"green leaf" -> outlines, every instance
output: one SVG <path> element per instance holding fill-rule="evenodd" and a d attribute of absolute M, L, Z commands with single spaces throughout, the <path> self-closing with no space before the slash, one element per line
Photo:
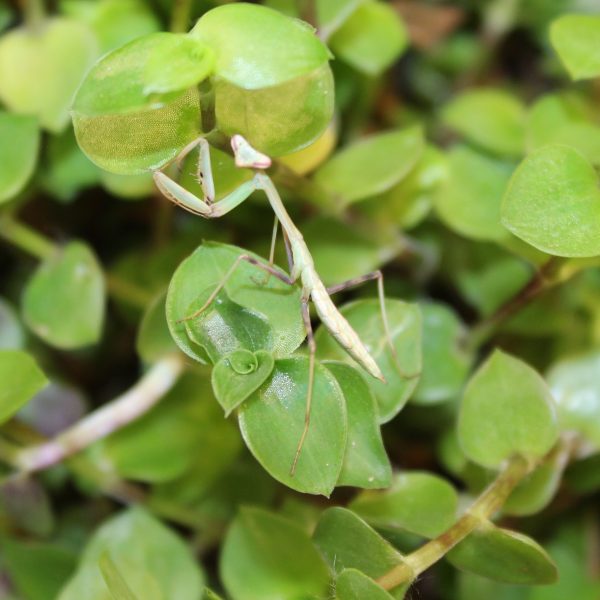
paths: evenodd
<path fill-rule="evenodd" d="M 594 78 L 600 76 L 600 49 L 598 45 L 598 36 L 600 36 L 600 16 L 588 15 L 572 15 L 563 15 L 553 22 L 550 29 L 550 38 L 553 46 L 570 75 L 575 80 Z"/>
<path fill-rule="evenodd" d="M 567 146 L 552 144 L 534 151 L 522 162 L 513 175 L 502 203 L 502 223 L 518 237 L 542 251 L 558 256 L 577 257 L 595 256 L 600 254 L 600 195 L 597 175 L 591 164 L 576 150 Z"/>
<path fill-rule="evenodd" d="M 261 348 L 247 348 L 252 350 L 262 349 L 271 351 L 275 358 L 288 355 L 302 343 L 306 335 L 301 315 L 300 291 L 298 287 L 287 285 L 275 277 L 270 277 L 265 284 L 265 272 L 243 260 L 226 284 L 224 289 L 231 302 L 243 307 L 243 314 L 249 314 L 251 318 L 266 320 L 272 331 L 272 342 Z M 214 243 L 205 243 L 183 261 L 174 274 L 168 291 L 166 307 L 167 320 L 172 335 L 180 349 L 195 360 L 206 363 L 208 356 L 189 339 L 187 324 L 176 322 L 190 314 L 190 309 L 206 291 L 208 286 L 217 286 L 240 254 L 247 254 L 264 263 L 258 256 L 236 247 Z M 232 318 L 242 318 L 242 313 L 234 312 Z M 225 353 L 235 348 L 229 347 Z"/>
<path fill-rule="evenodd" d="M 367 598 L 370 600 L 394 600 L 391 595 L 371 579 L 356 569 L 345 569 L 338 577 L 336 581 L 336 599 L 341 600 L 362 600 Z"/>
<path fill-rule="evenodd" d="M 224 410 L 226 417 L 263 384 L 272 372 L 275 364 L 273 356 L 268 352 L 262 351 L 252 352 L 248 350 L 240 349 L 225 356 L 217 363 L 212 371 L 212 386 L 217 400 Z"/>
<path fill-rule="evenodd" d="M 138 331 L 136 341 L 136 350 L 138 354 L 145 362 L 150 363 L 154 362 L 169 354 L 177 351 L 177 347 L 172 339 L 167 323 L 165 313 L 166 292 L 162 292 L 151 302 L 143 316 Z"/>
<path fill-rule="evenodd" d="M 337 198 L 339 208 L 386 191 L 403 179 L 417 163 L 424 148 L 423 130 L 417 126 L 406 129 L 371 135 L 347 146 L 337 153 L 316 172 L 315 180 Z"/>
<path fill-rule="evenodd" d="M 31 356 L 19 350 L 0 350 L 0 380 L 2 384 L 0 388 L 0 423 L 5 422 L 14 414 L 38 392 L 47 385 L 48 381 Z"/>
<path fill-rule="evenodd" d="M 522 534 L 497 527 L 488 522 L 483 524 L 451 550 L 445 557 L 455 566 L 497 581 L 522 585 L 543 585 L 554 583 L 558 577 L 556 565 L 542 547 L 533 540 Z"/>
<path fill-rule="evenodd" d="M 7 570 L 11 580 L 20 595 L 28 600 L 55 600 L 59 591 L 75 569 L 77 555 L 57 545 L 34 543 L 28 543 L 4 537 L 1 545 L 3 565 Z"/>
<path fill-rule="evenodd" d="M 353 367 L 345 363 L 328 361 L 323 364 L 335 377 L 343 393 L 346 404 L 348 429 L 345 455 L 341 473 L 337 483 L 338 486 L 345 485 L 367 488 L 381 488 L 389 486 L 391 482 L 391 466 L 384 447 L 378 421 L 377 406 L 373 395 L 361 374 Z"/>
<path fill-rule="evenodd" d="M 0 204 L 12 198 L 22 190 L 33 173 L 37 160 L 39 145 L 39 133 L 37 120 L 32 117 L 13 114 L 6 112 L 0 112 L 0 139 L 5 141 L 0 147 Z"/>
<path fill-rule="evenodd" d="M 101 336 L 105 309 L 105 285 L 102 269 L 91 249 L 82 242 L 71 242 L 57 253 L 44 261 L 38 268 L 26 286 L 22 300 L 23 318 L 27 325 L 42 339 L 47 343 L 60 349 L 75 349 L 96 343 Z"/>
<path fill-rule="evenodd" d="M 328 569 L 306 533 L 294 523 L 278 515 L 256 508 L 242 508 L 227 533 L 221 555 L 219 568 L 222 581 L 233 600 L 292 600 L 314 596 L 325 597 L 329 580 Z"/>
<path fill-rule="evenodd" d="M 136 38 L 160 30 L 161 23 L 152 10 L 143 0 L 101 0 L 97 1 L 67 0 L 60 0 L 60 8 L 63 13 L 86 23 L 92 28 L 100 44 L 100 50 L 102 54 L 119 47 Z"/>
<path fill-rule="evenodd" d="M 315 369 L 310 427 L 294 475 L 290 473 L 304 426 L 308 386 L 309 359 L 303 355 L 276 361 L 272 375 L 262 387 L 242 404 L 239 410 L 239 425 L 246 444 L 263 467 L 276 479 L 293 489 L 306 493 L 329 495 L 338 481 L 345 454 L 347 431 L 347 417 L 344 397 L 338 383 L 328 370 L 317 363 Z"/>
<path fill-rule="evenodd" d="M 444 122 L 450 127 L 460 133 L 468 140 L 488 151 L 501 156 L 516 157 L 522 155 L 524 148 L 524 133 L 525 109 L 522 103 L 512 95 L 502 90 L 490 88 L 469 90 L 460 95 L 447 105 L 442 114 Z"/>
<path fill-rule="evenodd" d="M 10 304 L 0 297 L 0 350 L 19 349 L 23 348 L 25 341 L 25 335 L 22 326 L 14 309 Z"/>
<path fill-rule="evenodd" d="M 376 527 L 398 530 L 406 530 L 425 537 L 435 537 L 444 531 L 454 523 L 457 511 L 458 497 L 454 488 L 442 478 L 425 472 L 408 472 L 408 473 L 396 475 L 389 489 L 381 492 L 371 491 L 362 492 L 349 504 L 350 508 L 372 525 Z"/>
<path fill-rule="evenodd" d="M 460 319 L 449 306 L 439 303 L 423 303 L 421 307 L 423 322 L 423 370 L 412 401 L 419 404 L 433 404 L 450 400 L 458 396 L 468 375 L 473 359 L 472 354 L 465 348 L 466 336 L 466 328 Z"/>
<path fill-rule="evenodd" d="M 434 197 L 436 210 L 443 222 L 450 228 L 460 234 L 472 239 L 488 241 L 502 241 L 510 235 L 501 223 L 500 212 L 502 199 L 507 187 L 512 169 L 510 165 L 484 155 L 465 146 L 457 146 L 448 153 L 448 162 L 449 176 L 440 187 Z"/>
<path fill-rule="evenodd" d="M 326 46 L 319 40 L 310 26 L 296 19 L 292 19 L 269 8 L 244 3 L 221 6 L 205 13 L 189 34 L 202 41 L 216 52 L 216 75 L 242 89 L 256 90 L 280 85 L 294 79 L 308 75 L 328 63 L 330 56 Z"/>
<path fill-rule="evenodd" d="M 184 322 L 188 338 L 205 352 L 211 362 L 216 363 L 222 358 L 238 350 L 247 350 L 251 352 L 262 349 L 271 349 L 273 345 L 273 333 L 266 319 L 255 311 L 249 310 L 231 301 L 223 289 L 210 305 L 201 314 Z M 187 315 L 191 316 L 203 307 L 214 291 L 215 286 L 208 286 L 188 308 Z"/>
<path fill-rule="evenodd" d="M 594 106 L 586 103 L 584 99 L 572 93 L 563 93 L 544 95 L 530 108 L 527 119 L 527 144 L 530 151 L 549 144 L 559 143 L 571 146 L 580 152 L 594 165 L 600 165 L 600 128 L 595 122 Z"/>
<path fill-rule="evenodd" d="M 431 209 L 436 192 L 448 176 L 448 167 L 446 155 L 432 145 L 427 145 L 420 159 L 407 176 L 392 188 L 382 194 L 362 203 L 359 207 L 372 218 L 384 224 L 391 222 L 398 224 L 402 229 L 412 229 L 425 219 Z"/>
<path fill-rule="evenodd" d="M 95 37 L 88 27 L 74 20 L 63 18 L 55 18 L 47 21 L 38 29 L 20 27 L 12 30 L 0 39 L 0 98 L 12 112 L 37 116 L 42 127 L 52 132 L 61 132 L 68 123 L 70 106 L 74 95 L 86 72 L 96 58 L 98 50 Z"/>
<path fill-rule="evenodd" d="M 568 430 L 575 431 L 595 446 L 600 449 L 600 352 L 596 350 L 579 356 L 565 359 L 553 365 L 547 376 L 548 382 L 557 405 L 558 417 L 562 430 Z"/>
<path fill-rule="evenodd" d="M 330 40 L 330 45 L 335 55 L 343 60 L 358 70 L 371 76 L 378 76 L 397 60 L 408 44 L 408 33 L 397 10 L 384 2 L 374 1 L 368 1 L 360 4 L 337 30 Z"/>
<path fill-rule="evenodd" d="M 495 468 L 514 455 L 520 455 L 528 459 L 536 460 L 544 456 L 556 442 L 558 433 L 554 403 L 549 389 L 540 375 L 525 363 L 497 349 L 472 377 L 465 391 L 460 410 L 458 428 L 460 443 L 467 456 L 476 463 L 486 467 Z"/>
<path fill-rule="evenodd" d="M 185 53 L 194 42 L 186 35 L 161 32 L 144 36 L 102 57 L 87 74 L 76 95 L 73 106 L 73 122 L 78 143 L 89 159 L 105 170 L 119 174 L 136 174 L 159 168 L 178 154 L 183 147 L 199 135 L 200 112 L 198 90 L 189 81 L 204 79 L 208 65 L 203 58 L 191 73 L 166 74 L 159 69 L 165 55 L 174 51 L 186 56 L 199 54 L 204 58 L 204 48 L 193 46 L 193 52 Z M 169 90 L 164 93 L 153 93 L 154 89 Z"/>
<path fill-rule="evenodd" d="M 100 557 L 99 566 L 105 583 L 111 595 L 114 600 L 138 600 L 127 584 L 121 573 L 110 557 L 110 556 L 107 552 Z"/>
<path fill-rule="evenodd" d="M 218 457 L 228 457 L 239 449 L 240 441 L 233 423 L 224 420 L 211 392 L 209 377 L 204 374 L 186 373 L 156 407 L 139 419 L 108 437 L 95 448 L 95 460 L 106 469 L 110 466 L 119 476 L 154 483 L 170 481 L 182 475 L 194 466 L 198 454 L 204 453 L 203 472 L 196 471 L 197 479 L 210 478 L 213 472 L 218 472 L 222 464 Z"/>
<path fill-rule="evenodd" d="M 63 589 L 57 600 L 107 600 L 111 598 L 98 564 L 104 554 L 109 554 L 115 565 L 127 578 L 127 583 L 134 595 L 145 600 L 158 600 L 175 597 L 179 600 L 198 600 L 203 590 L 203 575 L 187 545 L 170 530 L 141 508 L 133 508 L 123 512 L 105 522 L 94 534 L 86 546 L 76 573 Z"/>
<path fill-rule="evenodd" d="M 359 336 L 383 372 L 387 383 L 383 383 L 368 375 L 367 382 L 374 394 L 377 402 L 380 423 L 385 423 L 395 416 L 402 408 L 416 387 L 421 369 L 421 314 L 418 306 L 393 299 L 386 300 L 386 310 L 393 342 L 398 359 L 398 365 L 389 348 L 386 338 L 379 301 L 374 299 L 356 301 L 343 306 L 340 311 Z M 355 365 L 354 361 L 342 347 L 337 343 L 324 326 L 320 326 L 316 333 L 317 353 L 320 358 L 325 359 L 339 360 Z"/>
<path fill-rule="evenodd" d="M 402 562 L 402 555 L 386 540 L 359 517 L 350 510 L 339 507 L 332 507 L 323 512 L 313 536 L 314 541 L 332 570 L 338 574 L 349 568 L 354 568 L 373 578 L 380 577 Z"/>
<path fill-rule="evenodd" d="M 216 52 L 215 104 L 218 128 L 227 135 L 241 134 L 256 148 L 272 156 L 281 156 L 301 149 L 317 139 L 328 126 L 333 114 L 334 104 L 333 78 L 328 63 L 330 57 L 328 49 L 317 37 L 311 27 L 297 19 L 292 19 L 266 7 L 243 3 L 235 3 L 216 8 L 204 14 L 190 34 L 203 41 Z"/>

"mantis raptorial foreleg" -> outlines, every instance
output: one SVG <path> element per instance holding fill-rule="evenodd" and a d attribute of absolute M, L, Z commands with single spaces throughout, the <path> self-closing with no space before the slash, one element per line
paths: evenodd
<path fill-rule="evenodd" d="M 288 285 L 294 285 L 295 281 L 271 265 L 265 265 L 253 257 L 245 254 L 238 256 L 231 266 L 200 309 L 189 315 L 177 321 L 179 323 L 195 319 L 203 313 L 212 303 L 223 289 L 242 261 L 247 262 L 266 272 L 269 276 L 272 275 Z"/>
<path fill-rule="evenodd" d="M 333 286 L 327 287 L 327 293 L 331 295 L 357 287 L 370 281 L 377 280 L 378 297 L 386 341 L 397 368 L 402 378 L 407 379 L 413 379 L 419 376 L 420 372 L 413 374 L 406 374 L 400 365 L 400 361 L 394 344 L 386 308 L 385 301 L 384 279 L 381 270 L 376 270 L 359 277 L 351 279 L 339 284 Z"/>

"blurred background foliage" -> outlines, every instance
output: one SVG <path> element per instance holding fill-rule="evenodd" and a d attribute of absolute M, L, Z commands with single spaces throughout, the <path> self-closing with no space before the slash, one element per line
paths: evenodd
<path fill-rule="evenodd" d="M 455 428 L 466 378 L 496 346 L 543 372 L 561 405 L 561 428 L 579 435 L 568 463 L 563 454 L 552 455 L 510 498 L 499 523 L 533 537 L 547 550 L 560 575 L 557 583 L 549 557 L 498 526 L 469 539 L 472 547 L 459 547 L 415 582 L 405 597 L 446 600 L 599 598 L 600 594 L 600 361 L 600 273 L 593 250 L 577 261 L 550 261 L 537 244 L 500 224 L 500 203 L 516 167 L 528 153 L 554 142 L 571 146 L 595 168 L 600 164 L 599 79 L 572 82 L 550 42 L 550 23 L 568 13 L 600 15 L 598 0 L 393 0 L 389 2 L 265 0 L 263 4 L 318 25 L 334 55 L 335 118 L 312 146 L 279 160 L 275 175 L 288 208 L 314 256 L 318 271 L 329 286 L 382 267 L 398 322 L 414 323 L 418 304 L 421 329 L 397 347 L 423 365 L 419 383 L 398 382 L 390 392 L 370 386 L 377 412 L 367 415 L 370 465 L 379 467 L 374 485 L 352 470 L 312 491 L 330 492 L 334 484 L 388 488 L 384 493 L 340 487 L 328 498 L 299 493 L 259 444 L 277 416 L 245 411 L 241 438 L 234 419 L 225 420 L 210 384 L 210 368 L 192 364 L 159 405 L 131 425 L 38 475 L 14 475 L 7 459 L 0 469 L 0 597 L 12 600 L 180 599 L 219 598 L 205 584 L 232 600 L 323 598 L 384 598 L 370 584 L 425 540 L 440 534 L 456 520 L 457 507 L 478 494 L 495 475 Z M 187 31 L 201 14 L 224 2 L 172 0 L 73 0 L 0 2 L 0 348 L 7 352 L 0 380 L 0 395 L 14 373 L 23 374 L 19 395 L 0 404 L 0 435 L 12 444 L 28 446 L 52 437 L 137 382 L 140 372 L 175 348 L 164 319 L 165 290 L 179 265 L 205 240 L 233 244 L 268 257 L 273 214 L 259 196 L 218 221 L 205 221 L 171 206 L 154 188 L 151 174 L 119 175 L 97 168 L 78 147 L 70 120 L 71 99 L 88 69 L 100 56 L 142 35 L 163 30 Z M 213 154 L 219 196 L 249 177 L 216 148 Z M 377 338 L 360 303 L 343 309 L 361 334 Z M 53 21 L 40 38 L 23 40 L 14 35 L 51 14 Z M 344 361 L 321 332 L 319 357 Z M 343 294 L 338 303 L 375 296 L 369 286 Z M 182 182 L 196 191 L 192 163 L 184 164 Z M 297 358 L 278 368 L 294 372 L 304 359 Z M 348 567 L 332 590 L 331 574 Z M 321 452 L 340 453 L 334 439 Z M 343 364 L 330 369 L 343 382 Z M 286 265 L 282 244 L 276 262 Z M 227 411 L 227 390 L 218 399 Z"/>

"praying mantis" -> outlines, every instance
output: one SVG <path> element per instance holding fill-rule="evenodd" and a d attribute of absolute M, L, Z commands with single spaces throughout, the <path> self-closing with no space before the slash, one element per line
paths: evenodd
<path fill-rule="evenodd" d="M 187 145 L 174 160 L 179 164 L 191 152 L 197 148 L 199 152 L 196 175 L 202 189 L 203 199 L 191 193 L 165 173 L 163 169 L 155 171 L 153 175 L 156 186 L 165 197 L 191 213 L 207 218 L 219 218 L 236 208 L 255 191 L 262 191 L 266 196 L 275 214 L 275 223 L 269 264 L 263 264 L 250 255 L 242 254 L 235 260 L 201 308 L 180 320 L 185 321 L 196 319 L 211 305 L 241 262 L 245 261 L 288 284 L 301 286 L 302 317 L 306 331 L 309 354 L 309 372 L 304 425 L 290 471 L 294 475 L 303 446 L 309 431 L 314 379 L 316 346 L 309 311 L 309 301 L 312 301 L 318 316 L 325 327 L 350 356 L 372 376 L 385 383 L 383 373 L 357 334 L 332 301 L 330 295 L 354 287 L 371 280 L 377 280 L 379 299 L 385 334 L 394 359 L 398 365 L 395 348 L 392 342 L 386 311 L 382 272 L 378 270 L 335 286 L 327 288 L 321 280 L 315 268 L 314 261 L 301 233 L 291 219 L 272 180 L 264 171 L 271 166 L 271 158 L 254 149 L 241 135 L 234 135 L 230 140 L 237 167 L 254 169 L 254 176 L 219 201 L 215 202 L 215 187 L 211 168 L 210 147 L 206 139 L 200 138 Z M 273 267 L 274 247 L 278 222 L 281 226 L 289 262 L 289 274 L 285 274 Z"/>

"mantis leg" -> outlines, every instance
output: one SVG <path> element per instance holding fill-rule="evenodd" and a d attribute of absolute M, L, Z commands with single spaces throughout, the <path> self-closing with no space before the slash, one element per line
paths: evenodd
<path fill-rule="evenodd" d="M 274 265 L 274 259 L 279 222 L 279 221 L 276 215 L 274 221 L 270 250 L 269 257 L 269 265 L 272 266 Z M 255 280 L 255 283 L 262 286 L 267 285 L 270 279 L 271 275 L 270 273 L 267 273 L 265 277 L 262 281 Z"/>
<path fill-rule="evenodd" d="M 207 309 L 217 296 L 223 289 L 231 277 L 242 261 L 247 262 L 259 268 L 276 277 L 283 282 L 289 285 L 294 285 L 295 281 L 285 274 L 280 272 L 271 265 L 265 265 L 253 257 L 246 254 L 238 256 L 201 308 L 196 311 L 192 314 L 177 321 L 179 323 L 195 319 Z"/>
<path fill-rule="evenodd" d="M 401 376 L 406 379 L 413 379 L 419 376 L 421 373 L 409 374 L 405 373 L 400 364 L 396 349 L 393 343 L 385 302 L 384 280 L 381 270 L 376 270 L 360 277 L 354 278 L 340 284 L 332 286 L 327 288 L 327 293 L 331 295 L 343 291 L 351 289 L 370 281 L 377 280 L 378 296 L 383 325 L 387 343 L 397 368 Z"/>
<path fill-rule="evenodd" d="M 296 451 L 290 472 L 290 476 L 294 476 L 299 458 L 310 427 L 310 422 L 314 380 L 316 346 L 310 317 L 309 302 L 309 294 L 304 291 L 302 298 L 302 315 L 307 335 L 307 340 L 309 351 L 309 369 L 308 384 L 306 402 L 304 426 Z"/>

